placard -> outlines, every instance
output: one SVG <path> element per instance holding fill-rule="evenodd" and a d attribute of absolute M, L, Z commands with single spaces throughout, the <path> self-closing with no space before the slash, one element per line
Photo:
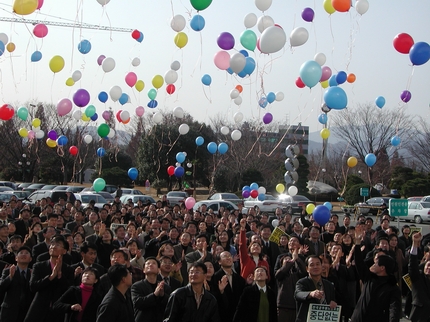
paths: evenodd
<path fill-rule="evenodd" d="M 290 237 L 284 231 L 277 227 L 276 226 L 272 233 L 270 237 L 269 236 L 269 241 L 273 242 L 277 244 L 279 244 L 280 237 L 283 235 L 287 235 L 289 240 Z"/>
<path fill-rule="evenodd" d="M 309 307 L 307 321 L 337 322 L 341 321 L 340 320 L 341 305 L 336 307 L 337 308 L 331 309 L 329 305 L 321 304 L 317 304 L 311 303 Z"/>

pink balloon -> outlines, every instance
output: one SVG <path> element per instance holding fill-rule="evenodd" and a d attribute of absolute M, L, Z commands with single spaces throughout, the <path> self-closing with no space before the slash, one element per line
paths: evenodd
<path fill-rule="evenodd" d="M 43 6 L 44 0 L 38 0 L 38 4 L 37 9 L 39 9 Z"/>
<path fill-rule="evenodd" d="M 140 117 L 143 116 L 144 112 L 144 107 L 140 106 L 139 105 L 136 109 L 136 115 Z"/>
<path fill-rule="evenodd" d="M 97 62 L 99 66 L 101 66 L 103 61 L 106 57 L 107 56 L 101 55 L 97 58 Z"/>
<path fill-rule="evenodd" d="M 327 66 L 323 66 L 322 69 L 322 75 L 320 79 L 320 81 L 324 81 L 327 80 L 331 77 L 332 73 L 331 68 Z"/>
<path fill-rule="evenodd" d="M 137 80 L 137 76 L 134 72 L 130 72 L 126 75 L 125 80 L 128 86 L 132 87 L 136 84 Z"/>
<path fill-rule="evenodd" d="M 109 111 L 105 110 L 102 114 L 103 119 L 106 120 L 110 120 L 111 114 Z"/>
<path fill-rule="evenodd" d="M 57 103 L 57 111 L 59 116 L 63 116 L 68 114 L 72 109 L 73 105 L 70 99 L 64 98 Z"/>
<path fill-rule="evenodd" d="M 35 132 L 33 130 L 29 130 L 28 133 L 28 139 L 34 139 L 35 135 Z"/>
<path fill-rule="evenodd" d="M 188 209 L 192 209 L 196 202 L 196 200 L 192 197 L 188 197 L 187 199 L 186 197 L 185 204 L 186 208 Z"/>
<path fill-rule="evenodd" d="M 222 70 L 227 70 L 230 66 L 230 55 L 225 51 L 220 51 L 216 53 L 214 57 L 214 62 L 217 67 Z"/>
<path fill-rule="evenodd" d="M 38 24 L 34 27 L 33 32 L 33 33 L 36 37 L 40 38 L 44 38 L 48 33 L 48 29 L 46 25 L 42 24 Z"/>

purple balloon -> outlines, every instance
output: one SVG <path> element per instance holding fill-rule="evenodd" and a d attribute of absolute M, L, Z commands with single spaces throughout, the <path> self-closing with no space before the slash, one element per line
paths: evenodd
<path fill-rule="evenodd" d="M 73 100 L 76 106 L 80 107 L 84 107 L 89 104 L 90 98 L 90 94 L 84 89 L 78 89 L 73 96 Z"/>
<path fill-rule="evenodd" d="M 234 48 L 235 42 L 233 35 L 227 32 L 222 32 L 218 37 L 217 42 L 218 46 L 222 49 L 225 50 L 229 50 L 233 48 Z"/>
<path fill-rule="evenodd" d="M 312 22 L 314 18 L 314 13 L 313 9 L 309 8 L 304 8 L 301 15 L 304 21 L 305 20 L 307 22 Z"/>
<path fill-rule="evenodd" d="M 267 113 L 263 116 L 263 120 L 264 124 L 268 124 L 271 123 L 273 119 L 273 115 L 271 113 Z"/>
<path fill-rule="evenodd" d="M 103 61 L 106 57 L 107 56 L 101 55 L 97 58 L 97 62 L 99 66 L 101 66 Z"/>
<path fill-rule="evenodd" d="M 248 198 L 250 195 L 250 191 L 246 190 L 242 191 L 242 197 L 244 198 Z"/>
<path fill-rule="evenodd" d="M 330 67 L 327 66 L 323 66 L 322 69 L 322 75 L 320 79 L 320 81 L 324 81 L 329 79 L 332 75 L 332 71 L 331 71 Z"/>
<path fill-rule="evenodd" d="M 411 92 L 407 90 L 404 90 L 401 94 L 401 96 L 400 97 L 403 102 L 409 102 L 411 98 Z"/>
<path fill-rule="evenodd" d="M 48 133 L 48 138 L 55 141 L 57 138 L 57 134 L 55 130 L 50 130 Z"/>
<path fill-rule="evenodd" d="M 109 111 L 105 110 L 102 114 L 103 119 L 106 120 L 110 120 L 111 114 Z"/>

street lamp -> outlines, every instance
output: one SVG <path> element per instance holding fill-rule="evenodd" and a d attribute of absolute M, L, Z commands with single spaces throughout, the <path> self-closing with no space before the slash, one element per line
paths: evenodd
<path fill-rule="evenodd" d="M 326 169 L 324 168 L 321 169 L 322 173 L 322 182 L 325 183 L 325 177 Z"/>
<path fill-rule="evenodd" d="M 22 181 L 25 182 L 25 172 L 30 165 L 32 163 L 25 158 L 27 158 L 26 154 L 22 154 L 22 161 L 19 161 L 18 164 L 21 168 L 22 174 Z"/>
<path fill-rule="evenodd" d="M 360 170 L 358 170 L 358 174 L 361 178 L 362 171 Z"/>

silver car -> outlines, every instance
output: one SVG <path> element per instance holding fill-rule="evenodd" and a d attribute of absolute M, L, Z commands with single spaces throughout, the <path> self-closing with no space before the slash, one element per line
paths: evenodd
<path fill-rule="evenodd" d="M 170 205 L 173 206 L 182 202 L 186 200 L 185 199 L 189 197 L 189 196 L 187 192 L 179 191 L 171 191 L 167 193 L 166 197 L 169 202 Z"/>
<path fill-rule="evenodd" d="M 399 217 L 399 219 L 404 219 L 408 221 L 413 221 L 417 224 L 420 224 L 424 222 L 430 222 L 430 202 L 426 202 L 412 201 L 413 202 L 408 202 L 408 215 L 405 217 Z"/>

